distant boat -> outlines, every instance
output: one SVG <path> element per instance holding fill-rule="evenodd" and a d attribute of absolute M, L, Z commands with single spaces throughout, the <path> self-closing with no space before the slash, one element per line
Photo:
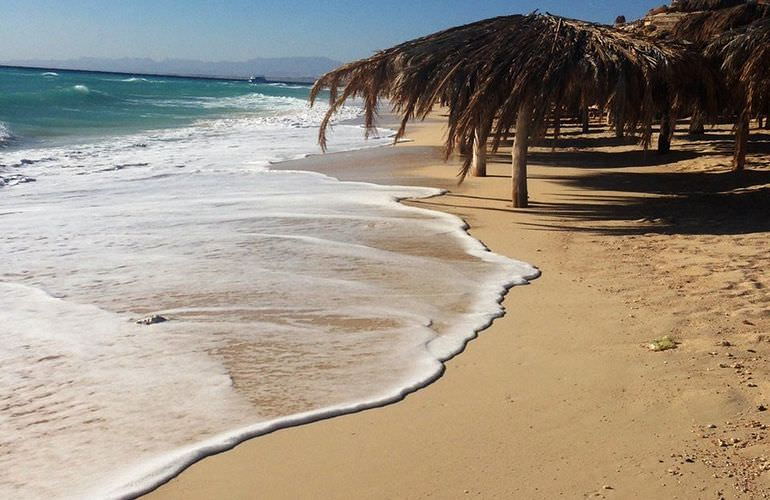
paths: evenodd
<path fill-rule="evenodd" d="M 253 76 L 249 77 L 248 82 L 254 84 L 262 83 L 266 83 L 266 79 L 264 77 L 251 75 Z"/>

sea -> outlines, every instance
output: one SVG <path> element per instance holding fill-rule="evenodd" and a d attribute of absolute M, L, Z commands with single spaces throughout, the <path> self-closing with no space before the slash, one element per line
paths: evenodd
<path fill-rule="evenodd" d="M 455 216 L 405 205 L 398 200 L 438 195 L 437 189 L 339 181 L 319 173 L 270 169 L 278 162 L 320 153 L 316 134 L 327 105 L 308 106 L 309 87 L 302 85 L 0 67 L 0 498 L 132 498 L 156 487 L 196 461 L 272 430 L 396 401 L 439 377 L 446 361 L 503 312 L 499 302 L 508 288 L 538 276 L 533 266 L 494 254 L 467 233 L 466 224 Z M 331 152 L 384 146 L 392 142 L 392 130 L 366 140 L 360 123 L 361 107 L 354 101 L 339 112 L 329 143 Z M 136 323 L 155 314 L 168 320 L 150 325 Z"/>

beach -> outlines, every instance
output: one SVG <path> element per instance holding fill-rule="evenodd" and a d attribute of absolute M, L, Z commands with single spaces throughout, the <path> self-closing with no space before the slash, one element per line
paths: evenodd
<path fill-rule="evenodd" d="M 0 224 L 0 498 L 189 499 L 408 499 L 444 498 L 760 499 L 770 493 L 770 0 L 676 0 L 660 6 L 638 2 L 543 5 L 507 2 L 391 5 L 238 5 L 94 6 L 77 0 L 67 7 L 19 4 L 7 10 L 11 28 L 0 55 Z"/>
<path fill-rule="evenodd" d="M 449 188 L 448 195 L 408 203 L 458 215 L 470 223 L 470 233 L 496 252 L 537 265 L 543 275 L 528 286 L 514 287 L 502 302 L 507 312 L 448 364 L 441 379 L 395 404 L 271 433 L 199 462 L 147 498 L 556 498 L 709 498 L 765 495 L 767 491 L 767 371 L 770 325 L 767 266 L 769 222 L 758 215 L 768 208 L 767 136 L 759 136 L 750 157 L 759 168 L 738 179 L 729 174 L 729 126 L 711 130 L 709 144 L 678 135 L 666 160 L 635 145 L 616 145 L 601 132 L 583 140 L 565 131 L 558 151 L 545 144 L 530 154 L 530 209 L 510 208 L 510 163 L 505 148 L 490 160 L 489 175 L 456 185 L 457 158 L 442 162 L 443 120 L 438 116 L 409 128 L 408 141 L 395 147 L 314 157 L 284 164 L 282 168 L 319 170 L 339 178 Z M 649 343 L 665 335 L 678 342 L 677 349 L 653 352 Z"/>

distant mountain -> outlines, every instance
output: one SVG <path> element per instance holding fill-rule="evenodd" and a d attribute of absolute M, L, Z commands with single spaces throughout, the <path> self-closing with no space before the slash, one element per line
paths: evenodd
<path fill-rule="evenodd" d="M 106 59 L 85 57 L 85 58 L 62 60 L 16 60 L 0 61 L 1 65 L 67 69 L 132 73 L 181 75 L 186 76 L 209 76 L 233 78 L 247 78 L 252 75 L 263 76 L 269 79 L 311 80 L 340 65 L 340 62 L 324 57 L 256 58 L 240 62 L 211 62 L 182 59 L 169 59 L 158 61 L 147 58 L 132 58 Z"/>

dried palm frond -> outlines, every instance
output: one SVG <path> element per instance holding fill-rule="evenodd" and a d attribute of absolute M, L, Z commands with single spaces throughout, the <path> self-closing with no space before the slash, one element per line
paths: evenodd
<path fill-rule="evenodd" d="M 668 11 L 682 12 L 710 11 L 738 6 L 739 5 L 747 3 L 747 0 L 674 0 Z"/>
<path fill-rule="evenodd" d="M 426 117 L 438 102 L 449 108 L 446 156 L 456 148 L 470 150 L 476 130 L 495 120 L 489 132 L 494 150 L 516 121 L 517 112 L 524 102 L 532 104 L 534 136 L 542 132 L 549 110 L 577 103 L 584 107 L 595 104 L 603 107 L 623 105 L 625 128 L 631 133 L 641 131 L 643 142 L 649 143 L 655 113 L 662 106 L 661 97 L 669 89 L 674 101 L 683 101 L 702 93 L 704 79 L 699 74 L 700 56 L 685 44 L 671 41 L 656 41 L 611 27 L 544 14 L 497 17 L 454 28 L 404 43 L 379 52 L 368 58 L 347 64 L 322 76 L 313 87 L 310 100 L 315 100 L 323 89 L 330 89 L 330 108 L 320 130 L 319 141 L 325 149 L 327 128 L 333 115 L 348 98 L 363 97 L 366 129 L 373 129 L 379 99 L 386 98 L 403 120 L 395 140 L 403 136 L 408 120 Z M 460 173 L 465 176 L 470 164 L 469 158 Z M 619 83 L 623 81 L 624 91 L 618 93 Z"/>
<path fill-rule="evenodd" d="M 770 17 L 755 22 L 743 28 L 731 31 L 718 38 L 707 47 L 706 54 L 716 59 L 730 86 L 738 96 L 739 104 L 745 107 L 745 111 L 751 115 L 763 114 L 770 106 Z"/>
<path fill-rule="evenodd" d="M 736 6 L 713 11 L 697 12 L 686 16 L 674 26 L 673 35 L 676 39 L 702 44 L 711 42 L 715 38 L 730 30 L 745 26 L 759 19 L 770 17 L 770 5 L 762 5 L 751 3 L 744 3 Z"/>

